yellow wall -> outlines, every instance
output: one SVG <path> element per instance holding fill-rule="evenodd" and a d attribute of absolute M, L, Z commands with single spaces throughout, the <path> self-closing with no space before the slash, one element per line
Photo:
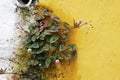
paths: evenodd
<path fill-rule="evenodd" d="M 61 69 L 61 71 L 65 73 L 65 78 L 59 80 L 120 80 L 120 0 L 40 0 L 40 3 L 47 6 L 53 10 L 56 15 L 60 16 L 61 19 L 69 22 L 72 23 L 73 17 L 75 20 L 82 19 L 83 19 L 83 21 L 87 20 L 89 23 L 89 24 L 71 32 L 71 42 L 75 42 L 77 44 L 77 48 L 78 54 L 77 59 L 71 63 L 71 65 L 66 64 L 66 68 Z"/>

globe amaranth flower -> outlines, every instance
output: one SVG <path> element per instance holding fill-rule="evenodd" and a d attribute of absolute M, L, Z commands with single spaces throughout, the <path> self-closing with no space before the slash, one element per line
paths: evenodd
<path fill-rule="evenodd" d="M 42 27 L 44 28 L 48 28 L 48 24 L 46 23 L 44 23 Z"/>
<path fill-rule="evenodd" d="M 56 64 L 59 64 L 60 62 L 59 58 L 58 60 L 57 58 L 55 61 Z"/>
<path fill-rule="evenodd" d="M 78 25 L 82 24 L 82 20 L 80 20 L 82 19 L 78 20 L 78 23 L 77 21 Z"/>

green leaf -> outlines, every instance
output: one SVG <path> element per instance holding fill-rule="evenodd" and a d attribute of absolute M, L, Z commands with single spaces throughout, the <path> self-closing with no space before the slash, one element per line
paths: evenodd
<path fill-rule="evenodd" d="M 37 54 L 37 50 L 36 49 L 32 49 L 31 55 L 32 54 Z"/>
<path fill-rule="evenodd" d="M 46 36 L 46 42 L 48 42 L 49 44 L 51 37 L 52 36 Z"/>
<path fill-rule="evenodd" d="M 35 20 L 41 20 L 42 18 L 43 17 L 38 14 L 35 14 Z"/>
<path fill-rule="evenodd" d="M 41 54 L 44 50 L 42 48 L 39 48 L 38 52 L 37 50 L 37 54 Z"/>
<path fill-rule="evenodd" d="M 67 47 L 69 51 L 77 50 L 76 49 L 76 45 L 74 44 L 69 44 Z"/>
<path fill-rule="evenodd" d="M 65 54 L 65 60 L 68 60 L 72 58 L 70 54 Z"/>
<path fill-rule="evenodd" d="M 39 46 L 43 46 L 44 42 L 44 41 L 39 40 L 38 44 L 39 42 Z"/>
<path fill-rule="evenodd" d="M 55 30 L 56 27 L 53 23 L 50 28 L 51 30 Z"/>
<path fill-rule="evenodd" d="M 73 59 L 74 58 L 78 55 L 77 54 L 76 49 L 75 51 L 73 51 L 71 55 Z"/>
<path fill-rule="evenodd" d="M 61 30 L 60 27 L 55 27 L 55 28 L 50 30 L 50 32 L 55 33 L 55 32 L 59 32 Z M 54 27 L 53 25 L 52 27 Z"/>
<path fill-rule="evenodd" d="M 38 29 L 35 34 L 37 36 L 41 35 L 40 34 L 43 30 L 43 28 L 39 29 Z M 38 38 L 39 38 L 39 37 L 38 36 Z"/>
<path fill-rule="evenodd" d="M 46 43 L 43 47 L 44 52 L 45 51 L 48 51 L 49 49 L 49 45 L 47 44 Z"/>
<path fill-rule="evenodd" d="M 62 60 L 63 60 L 63 58 L 61 54 L 57 54 L 57 59 Z"/>
<path fill-rule="evenodd" d="M 33 42 L 37 39 L 37 36 L 35 35 L 33 35 L 31 39 Z"/>
<path fill-rule="evenodd" d="M 53 33 L 60 31 L 58 30 L 48 30 Z"/>
<path fill-rule="evenodd" d="M 54 24 L 53 22 L 50 28 L 51 32 L 56 32 L 60 31 L 61 28 L 60 28 L 59 24 L 58 24 L 54 22 Z"/>
<path fill-rule="evenodd" d="M 67 33 L 62 36 L 65 42 L 66 41 L 69 39 L 69 35 Z"/>
<path fill-rule="evenodd" d="M 30 65 L 34 64 L 34 60 L 29 60 L 27 63 L 27 65 Z"/>
<path fill-rule="evenodd" d="M 68 29 L 70 29 L 70 25 L 66 22 L 61 23 L 64 25 L 62 26 L 64 26 Z"/>
<path fill-rule="evenodd" d="M 40 37 L 40 40 L 44 40 L 45 38 L 44 37 Z"/>
<path fill-rule="evenodd" d="M 45 67 L 48 68 L 49 67 L 51 63 L 51 59 L 49 58 L 48 57 L 45 61 Z"/>
<path fill-rule="evenodd" d="M 38 64 L 38 62 L 39 61 L 30 59 L 29 61 L 28 59 L 27 65 L 29 65 L 30 67 L 30 65 L 34 66 Z"/>
<path fill-rule="evenodd" d="M 51 23 L 48 19 L 47 21 L 47 25 L 50 27 L 52 25 L 52 21 Z"/>
<path fill-rule="evenodd" d="M 31 23 L 28 28 L 31 32 L 35 27 L 35 23 Z"/>
<path fill-rule="evenodd" d="M 51 45 L 50 43 L 50 48 L 57 48 L 57 45 L 53 43 Z"/>
<path fill-rule="evenodd" d="M 60 26 L 57 26 L 55 29 L 56 32 L 61 30 Z"/>
<path fill-rule="evenodd" d="M 59 36 L 57 35 L 53 35 L 50 40 L 50 43 L 55 43 L 59 38 Z"/>
<path fill-rule="evenodd" d="M 66 50 L 66 45 L 62 43 L 62 44 L 59 45 L 59 51 L 63 51 Z"/>
<path fill-rule="evenodd" d="M 60 18 L 54 15 L 53 16 L 52 14 L 51 19 L 59 23 L 60 22 Z"/>
<path fill-rule="evenodd" d="M 48 30 L 46 30 L 42 33 L 44 33 L 44 35 L 51 35 L 51 32 Z"/>
<path fill-rule="evenodd" d="M 34 42 L 32 45 L 33 48 L 39 48 L 39 46 L 38 42 Z"/>
<path fill-rule="evenodd" d="M 70 31 L 67 29 L 63 29 L 62 32 L 64 33 L 68 33 Z"/>
<path fill-rule="evenodd" d="M 29 35 L 28 34 L 25 40 L 26 45 L 27 44 L 31 42 L 31 36 Z"/>
<path fill-rule="evenodd" d="M 41 63 L 43 62 L 40 60 L 45 60 L 46 59 L 46 55 L 43 53 L 36 55 L 36 59 Z"/>
<path fill-rule="evenodd" d="M 40 40 L 44 40 L 46 35 L 45 36 L 43 32 L 40 36 Z"/>
<path fill-rule="evenodd" d="M 43 15 L 48 16 L 49 16 L 49 11 L 47 9 L 43 9 L 42 12 Z"/>
<path fill-rule="evenodd" d="M 51 32 L 49 30 L 44 30 L 41 34 L 40 36 L 40 40 L 44 40 L 47 35 L 51 35 Z"/>
<path fill-rule="evenodd" d="M 35 34 L 37 37 L 38 39 L 40 37 L 40 33 L 44 30 L 42 26 L 41 28 L 37 30 Z"/>
<path fill-rule="evenodd" d="M 56 60 L 57 56 L 57 55 L 56 51 L 54 51 L 50 54 L 50 58 L 54 60 L 52 61 Z"/>
<path fill-rule="evenodd" d="M 30 44 L 26 44 L 25 42 L 25 46 L 24 44 L 25 48 L 31 48 L 32 46 L 32 44 L 28 43 Z"/>

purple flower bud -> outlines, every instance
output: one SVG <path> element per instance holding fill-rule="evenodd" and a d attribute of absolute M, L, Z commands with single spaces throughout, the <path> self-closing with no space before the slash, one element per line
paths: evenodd
<path fill-rule="evenodd" d="M 55 63 L 58 64 L 60 63 L 60 60 L 58 59 L 56 59 Z"/>
<path fill-rule="evenodd" d="M 32 52 L 32 49 L 30 48 L 26 50 L 28 51 L 26 52 Z"/>
<path fill-rule="evenodd" d="M 78 20 L 78 23 L 79 25 L 82 24 L 82 20 Z"/>

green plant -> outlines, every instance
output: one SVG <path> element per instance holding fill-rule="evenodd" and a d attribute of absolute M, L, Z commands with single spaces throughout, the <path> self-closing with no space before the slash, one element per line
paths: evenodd
<path fill-rule="evenodd" d="M 34 14 L 34 16 L 35 22 L 30 24 L 28 28 L 29 30 L 29 31 L 26 36 L 24 44 L 26 49 L 27 49 L 28 53 L 32 54 L 27 63 L 28 67 L 29 65 L 28 72 L 24 73 L 22 73 L 22 75 L 26 75 L 30 77 L 31 79 L 36 80 L 46 80 L 45 73 L 45 69 L 49 68 L 52 64 L 56 63 L 57 64 L 61 62 L 75 58 L 77 54 L 76 47 L 77 46 L 73 43 L 69 43 L 67 42 L 69 39 L 69 31 L 70 33 L 71 29 L 78 28 L 81 23 L 75 23 L 75 21 L 73 26 L 71 26 L 66 22 L 62 22 L 59 17 L 58 17 L 55 15 L 49 10 L 45 8 L 42 8 L 39 12 Z"/>

